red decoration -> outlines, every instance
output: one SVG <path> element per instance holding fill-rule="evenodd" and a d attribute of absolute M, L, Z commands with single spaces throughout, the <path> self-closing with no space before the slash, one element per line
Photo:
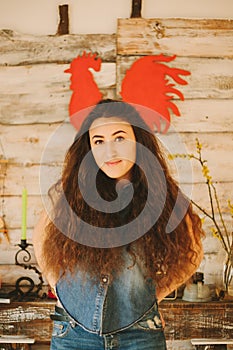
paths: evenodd
<path fill-rule="evenodd" d="M 171 84 L 167 78 L 170 77 L 176 82 L 182 85 L 187 85 L 186 81 L 179 77 L 179 75 L 191 75 L 188 71 L 176 68 L 172 68 L 160 62 L 169 62 L 175 59 L 177 56 L 165 56 L 163 54 L 156 56 L 146 56 L 137 60 L 126 73 L 124 80 L 123 78 L 121 94 L 124 101 L 142 106 L 148 107 L 145 113 L 142 111 L 144 119 L 152 130 L 154 129 L 154 122 L 157 126 L 159 132 L 161 119 L 164 119 L 166 124 L 164 132 L 166 132 L 170 124 L 170 114 L 169 109 L 171 109 L 176 116 L 180 116 L 180 113 L 176 105 L 171 101 L 174 97 L 168 94 L 177 95 L 181 100 L 185 100 L 183 94 L 178 90 L 174 88 L 175 84 Z M 155 111 L 154 117 L 152 111 Z"/>
<path fill-rule="evenodd" d="M 161 131 L 161 121 L 165 121 L 165 128 L 163 132 L 168 130 L 170 123 L 170 109 L 176 116 L 180 116 L 180 112 L 174 102 L 171 101 L 174 95 L 178 96 L 180 100 L 184 100 L 183 94 L 174 87 L 174 83 L 169 82 L 168 78 L 172 78 L 177 83 L 186 86 L 187 82 L 179 76 L 182 75 L 190 75 L 189 71 L 177 68 L 172 68 L 163 63 L 173 61 L 177 56 L 166 56 L 162 54 L 159 55 L 145 56 L 137 60 L 126 73 L 122 83 L 122 88 L 120 93 L 122 97 L 123 101 L 134 104 L 135 108 L 140 112 L 145 121 L 153 131 L 155 123 L 159 132 Z M 69 108 L 70 121 L 78 130 L 80 126 L 92 107 L 101 100 L 102 96 L 89 68 L 93 68 L 95 71 L 99 71 L 101 66 L 101 58 L 96 59 L 96 54 L 87 54 L 84 51 L 83 55 L 76 58 L 71 62 L 70 68 L 65 71 L 71 74 L 71 84 L 70 88 L 74 91 L 71 97 Z"/>
<path fill-rule="evenodd" d="M 93 68 L 95 71 L 99 71 L 101 67 L 101 58 L 96 59 L 97 54 L 93 54 L 84 52 L 82 56 L 79 56 L 72 61 L 69 69 L 65 70 L 66 73 L 71 73 L 71 82 L 70 89 L 74 91 L 71 97 L 69 108 L 69 113 L 71 122 L 78 130 L 86 116 L 90 111 L 87 107 L 93 106 L 101 100 L 102 96 L 97 85 L 89 68 Z M 81 111 L 81 113 L 76 113 Z"/>
<path fill-rule="evenodd" d="M 57 301 L 57 298 L 55 294 L 53 293 L 51 289 L 49 289 L 47 295 L 49 299 L 56 299 Z"/>

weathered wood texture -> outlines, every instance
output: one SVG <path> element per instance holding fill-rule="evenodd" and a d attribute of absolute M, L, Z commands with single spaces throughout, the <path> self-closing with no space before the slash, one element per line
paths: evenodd
<path fill-rule="evenodd" d="M 158 18 L 148 19 L 138 18 L 136 19 L 118 19 L 117 44 L 117 53 L 120 55 L 132 56 L 130 55 L 147 55 L 164 53 L 187 57 L 213 57 L 232 58 L 233 54 L 233 41 L 232 32 L 233 20 L 203 19 L 198 19 Z"/>
<path fill-rule="evenodd" d="M 129 17 L 134 18 L 142 17 L 141 16 L 141 6 L 142 8 L 141 0 L 132 0 L 132 7 L 131 16 Z"/>
<path fill-rule="evenodd" d="M 1 334 L 6 334 L 10 331 L 13 332 L 13 330 L 9 329 L 9 325 L 14 326 L 14 330 L 16 334 L 23 334 L 32 337 L 36 339 L 36 341 L 43 342 L 49 341 L 51 337 L 52 327 L 52 322 L 50 318 L 50 314 L 54 312 L 54 302 L 46 301 L 39 301 L 37 302 L 13 302 L 9 305 L 5 304 L 1 304 L 0 311 L 0 330 Z"/>
<path fill-rule="evenodd" d="M 233 147 L 233 136 L 232 132 L 233 118 L 233 74 L 233 20 L 208 20 L 160 18 L 146 19 L 138 18 L 136 19 L 119 19 L 117 35 L 117 63 L 116 88 L 117 96 L 120 96 L 122 81 L 127 71 L 136 60 L 146 55 L 176 55 L 176 59 L 167 65 L 191 71 L 191 75 L 185 78 L 189 84 L 182 86 L 178 84 L 178 88 L 184 95 L 185 101 L 174 101 L 181 112 L 181 118 L 172 115 L 172 127 L 166 135 L 158 135 L 165 147 L 167 153 L 194 153 L 196 136 L 203 146 L 203 155 L 208 161 L 210 172 L 216 184 L 219 198 L 224 214 L 230 213 L 227 207 L 227 200 L 233 197 L 232 187 L 233 180 L 230 174 L 232 167 L 231 162 Z M 207 189 L 198 163 L 192 162 L 192 175 L 185 159 L 178 159 L 173 167 L 174 173 L 181 184 L 182 189 L 195 201 L 199 203 L 203 208 L 209 209 Z M 204 226 L 207 232 L 207 237 L 204 242 L 205 254 L 204 268 L 206 282 L 218 284 L 221 279 L 221 271 L 224 258 L 224 253 L 217 255 L 221 249 L 215 239 L 209 235 L 211 223 L 205 221 Z M 232 220 L 229 216 L 228 227 L 232 231 Z M 169 83 L 175 82 L 167 75 Z M 222 154 L 219 158 L 217 154 L 221 150 Z M 194 183 L 191 189 L 190 183 Z"/>
<path fill-rule="evenodd" d="M 108 62 L 115 62 L 116 56 L 116 34 L 90 34 L 74 35 L 52 36 L 54 35 L 46 36 L 36 36 L 23 34 L 15 32 L 9 29 L 2 29 L 0 32 L 0 65 L 7 66 L 28 65 L 46 63 L 69 63 L 72 59 L 86 51 L 90 51 L 98 53 L 102 60 Z"/>
<path fill-rule="evenodd" d="M 69 10 L 68 12 L 69 6 L 67 4 L 65 5 L 59 5 L 59 11 L 60 19 L 58 27 L 57 34 L 60 35 L 69 34 Z"/>
<path fill-rule="evenodd" d="M 71 60 L 84 51 L 97 52 L 103 61 L 100 73 L 93 72 L 94 77 L 105 98 L 120 96 L 121 82 L 127 70 L 136 59 L 144 55 L 153 54 L 177 55 L 176 60 L 168 64 L 191 71 L 191 75 L 187 77 L 188 85 L 178 87 L 185 97 L 185 101 L 175 101 L 181 113 L 180 119 L 172 115 L 172 125 L 167 135 L 158 135 L 168 153 L 194 152 L 195 148 L 195 137 L 199 138 L 203 145 L 203 153 L 208 162 L 209 168 L 217 187 L 227 222 L 231 226 L 227 208 L 227 198 L 232 198 L 233 180 L 232 170 L 233 130 L 232 100 L 233 94 L 233 31 L 232 20 L 158 19 L 119 19 L 117 34 L 107 35 L 98 34 L 51 36 L 38 36 L 26 35 L 7 30 L 0 30 L 0 133 L 1 139 L 0 156 L 8 159 L 7 167 L 0 175 L 1 196 L 4 181 L 4 200 L 0 208 L 4 213 L 11 241 L 10 246 L 2 236 L 0 263 L 0 273 L 5 283 L 12 283 L 20 276 L 22 269 L 14 266 L 14 258 L 20 238 L 21 214 L 21 193 L 24 185 L 28 190 L 28 240 L 31 241 L 32 231 L 43 205 L 40 194 L 45 192 L 49 186 L 60 174 L 64 155 L 75 134 L 74 128 L 69 124 L 68 113 L 68 105 L 71 94 L 69 76 L 64 72 Z M 172 167 L 185 192 L 205 207 L 209 207 L 205 186 L 199 166 L 195 163 L 190 164 L 187 160 L 176 160 Z M 214 283 L 222 268 L 223 257 L 218 241 L 209 234 L 211 225 L 206 221 L 207 237 L 204 243 L 206 253 L 205 276 L 208 281 Z"/>
<path fill-rule="evenodd" d="M 64 121 L 67 116 L 67 111 L 69 100 L 71 95 L 71 91 L 69 87 L 70 83 L 70 75 L 63 72 L 68 68 L 68 64 L 49 63 L 51 64 L 39 64 L 20 66 L 8 67 L 0 66 L 1 85 L 0 92 L 0 101 L 1 105 L 0 116 L 0 122 L 4 124 L 20 124 L 45 123 L 51 123 Z M 115 63 L 103 63 L 101 72 L 97 73 L 93 73 L 104 97 L 115 97 L 112 90 L 115 86 L 116 79 L 115 74 Z"/>
<path fill-rule="evenodd" d="M 219 58 L 201 57 L 195 57 L 187 59 L 187 57 L 177 56 L 175 60 L 169 63 L 169 67 L 180 67 L 191 72 L 190 76 L 186 78 L 188 84 L 183 86 L 179 86 L 179 90 L 184 94 L 186 100 L 203 99 L 222 99 L 220 100 L 228 99 L 232 99 L 233 95 L 233 79 L 232 75 L 233 67 L 233 59 L 227 58 L 224 59 L 220 56 Z M 117 58 L 118 62 L 117 67 L 118 68 L 117 75 L 117 92 L 120 93 L 121 83 L 127 70 L 140 56 L 136 55 L 137 56 L 121 56 Z"/>
<path fill-rule="evenodd" d="M 233 302 L 219 302 L 197 303 L 178 301 L 164 301 L 159 305 L 166 324 L 165 333 L 168 342 L 172 347 L 172 342 L 179 340 L 189 340 L 192 338 L 220 338 L 231 339 L 233 326 Z M 13 325 L 18 333 L 24 334 L 28 336 L 33 336 L 37 342 L 49 342 L 51 337 L 52 325 L 49 315 L 54 312 L 54 301 L 45 301 L 27 302 L 13 302 L 9 305 L 5 304 L 1 304 L 0 313 L 0 333 L 7 332 L 8 325 Z"/>
<path fill-rule="evenodd" d="M 0 92 L 0 101 L 1 105 L 0 116 L 0 122 L 5 124 L 10 123 L 18 124 L 23 123 L 56 122 L 63 121 L 67 115 L 67 103 L 71 95 L 69 87 L 69 75 L 63 72 L 68 66 L 64 64 L 50 63 L 52 64 L 46 64 L 9 67 L 0 66 L 1 83 Z M 185 68 L 193 73 L 188 78 L 188 85 L 179 88 L 184 95 L 186 100 L 182 102 L 177 101 L 184 123 L 176 121 L 177 117 L 172 120 L 179 131 L 184 131 L 186 126 L 190 130 L 190 123 L 192 130 L 208 129 L 208 125 L 216 130 L 220 123 L 221 128 L 231 127 L 228 131 L 232 130 L 232 123 L 229 122 L 229 111 L 228 107 L 233 95 L 233 81 L 232 77 L 233 65 L 232 60 L 210 59 L 200 59 L 196 58 L 188 61 L 183 58 L 178 58 L 171 65 Z M 97 73 L 93 72 L 96 81 L 104 97 L 114 97 L 114 90 L 116 86 L 116 68 L 117 70 L 117 95 L 121 89 L 121 83 L 126 71 L 137 58 L 129 59 L 122 57 L 118 59 L 117 68 L 115 63 L 103 63 L 101 71 Z M 213 98 L 213 105 L 205 103 Z M 222 111 L 226 110 L 227 114 L 222 117 Z"/>
<path fill-rule="evenodd" d="M 159 305 L 166 324 L 166 336 L 168 340 L 199 338 L 223 338 L 230 339 L 232 338 L 233 322 L 233 303 L 219 302 L 196 303 L 175 301 L 176 302 L 163 302 Z"/>
<path fill-rule="evenodd" d="M 68 123 L 60 124 L 46 124 L 1 126 L 2 134 L 1 140 L 3 144 L 6 157 L 11 161 L 7 163 L 6 172 L 6 195 L 16 194 L 20 194 L 20 187 L 23 178 L 31 187 L 31 194 L 38 194 L 38 183 L 34 182 L 30 176 L 39 174 L 40 167 L 47 165 L 55 167 L 61 165 L 63 161 L 63 157 L 67 149 L 72 142 L 76 132 L 74 128 Z M 233 180 L 233 175 L 229 170 L 232 166 L 232 157 L 227 158 L 232 149 L 233 133 L 216 132 L 212 133 L 186 133 L 159 135 L 158 136 L 167 153 L 191 153 L 195 152 L 196 136 L 203 145 L 203 155 L 208 161 L 209 167 L 214 179 L 217 181 L 229 182 Z M 185 183 L 201 182 L 202 176 L 198 169 L 200 168 L 198 162 L 194 161 L 191 163 L 195 170 L 192 178 L 189 177 L 185 178 L 187 174 L 182 174 Z M 179 162 L 181 166 L 190 165 L 186 159 L 178 159 L 174 162 Z M 14 174 L 14 169 L 19 171 Z"/>

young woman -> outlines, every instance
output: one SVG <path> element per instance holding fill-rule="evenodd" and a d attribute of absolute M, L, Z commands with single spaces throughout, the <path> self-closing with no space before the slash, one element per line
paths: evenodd
<path fill-rule="evenodd" d="M 54 288 L 58 299 L 58 304 L 53 315 L 54 325 L 51 346 L 51 350 L 100 350 L 105 349 L 134 350 L 162 350 L 166 349 L 162 320 L 159 313 L 158 304 L 163 298 L 188 280 L 198 267 L 203 256 L 201 238 L 203 234 L 199 217 L 194 213 L 190 202 L 181 192 L 170 174 L 156 138 L 133 106 L 123 102 L 111 100 L 103 100 L 95 106 L 84 121 L 67 153 L 61 178 L 49 191 L 53 205 L 52 212 L 43 213 L 34 233 L 34 244 L 37 260 L 50 285 Z"/>

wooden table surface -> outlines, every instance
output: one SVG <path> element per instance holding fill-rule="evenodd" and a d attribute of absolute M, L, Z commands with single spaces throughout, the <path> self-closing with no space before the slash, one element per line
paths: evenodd
<path fill-rule="evenodd" d="M 233 301 L 222 301 L 198 302 L 186 302 L 178 299 L 174 301 L 162 301 L 160 304 L 160 310 L 166 323 L 165 330 L 165 335 L 168 340 L 182 340 L 194 338 L 217 338 L 232 339 L 233 329 Z M 36 339 L 36 341 L 47 342 L 51 339 L 52 325 L 50 315 L 54 310 L 55 301 L 47 299 L 32 301 L 14 301 L 9 304 L 0 304 L 0 334 L 22 334 Z"/>

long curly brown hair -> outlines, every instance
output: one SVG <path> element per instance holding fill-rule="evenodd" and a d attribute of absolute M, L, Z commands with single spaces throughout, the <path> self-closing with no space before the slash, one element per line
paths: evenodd
<path fill-rule="evenodd" d="M 49 194 L 53 201 L 53 216 L 46 228 L 46 239 L 43 246 L 45 265 L 53 269 L 54 275 L 58 276 L 68 270 L 72 272 L 77 268 L 81 271 L 87 272 L 94 278 L 107 273 L 111 276 L 120 272 L 125 267 L 123 249 L 127 251 L 133 258 L 134 264 L 137 260 L 144 266 L 147 277 L 151 278 L 162 287 L 169 284 L 173 277 L 182 279 L 182 275 L 186 273 L 187 260 L 194 264 L 201 245 L 201 238 L 203 234 L 199 217 L 194 213 L 190 202 L 181 191 L 171 175 L 163 155 L 158 141 L 134 107 L 122 101 L 110 100 L 103 100 L 95 106 L 82 125 L 66 155 L 61 179 L 50 189 Z M 98 168 L 92 154 L 89 139 L 89 129 L 94 120 L 101 117 L 113 117 L 117 117 L 131 124 L 134 130 L 137 146 L 136 161 L 132 169 L 131 183 L 133 187 L 133 196 L 130 202 L 117 212 L 111 212 L 111 203 L 121 195 L 116 186 L 116 180 L 108 177 Z M 111 235 L 106 235 L 108 247 L 99 245 L 99 237 L 95 237 L 95 229 L 102 228 L 118 229 L 120 226 L 124 235 L 128 234 L 130 238 L 128 243 L 122 246 L 119 241 L 111 245 Z M 195 234 L 194 238 L 190 235 L 185 218 L 187 213 L 190 218 Z M 147 207 L 147 212 L 140 220 L 134 221 Z M 86 236 L 91 237 L 90 244 L 83 244 Z M 134 224 L 134 232 L 127 231 L 130 223 Z M 96 203 L 100 204 L 98 209 L 94 208 Z M 145 227 L 149 227 L 148 232 L 144 232 Z M 103 199 L 102 207 L 99 198 Z M 124 197 L 124 186 L 122 193 Z"/>

